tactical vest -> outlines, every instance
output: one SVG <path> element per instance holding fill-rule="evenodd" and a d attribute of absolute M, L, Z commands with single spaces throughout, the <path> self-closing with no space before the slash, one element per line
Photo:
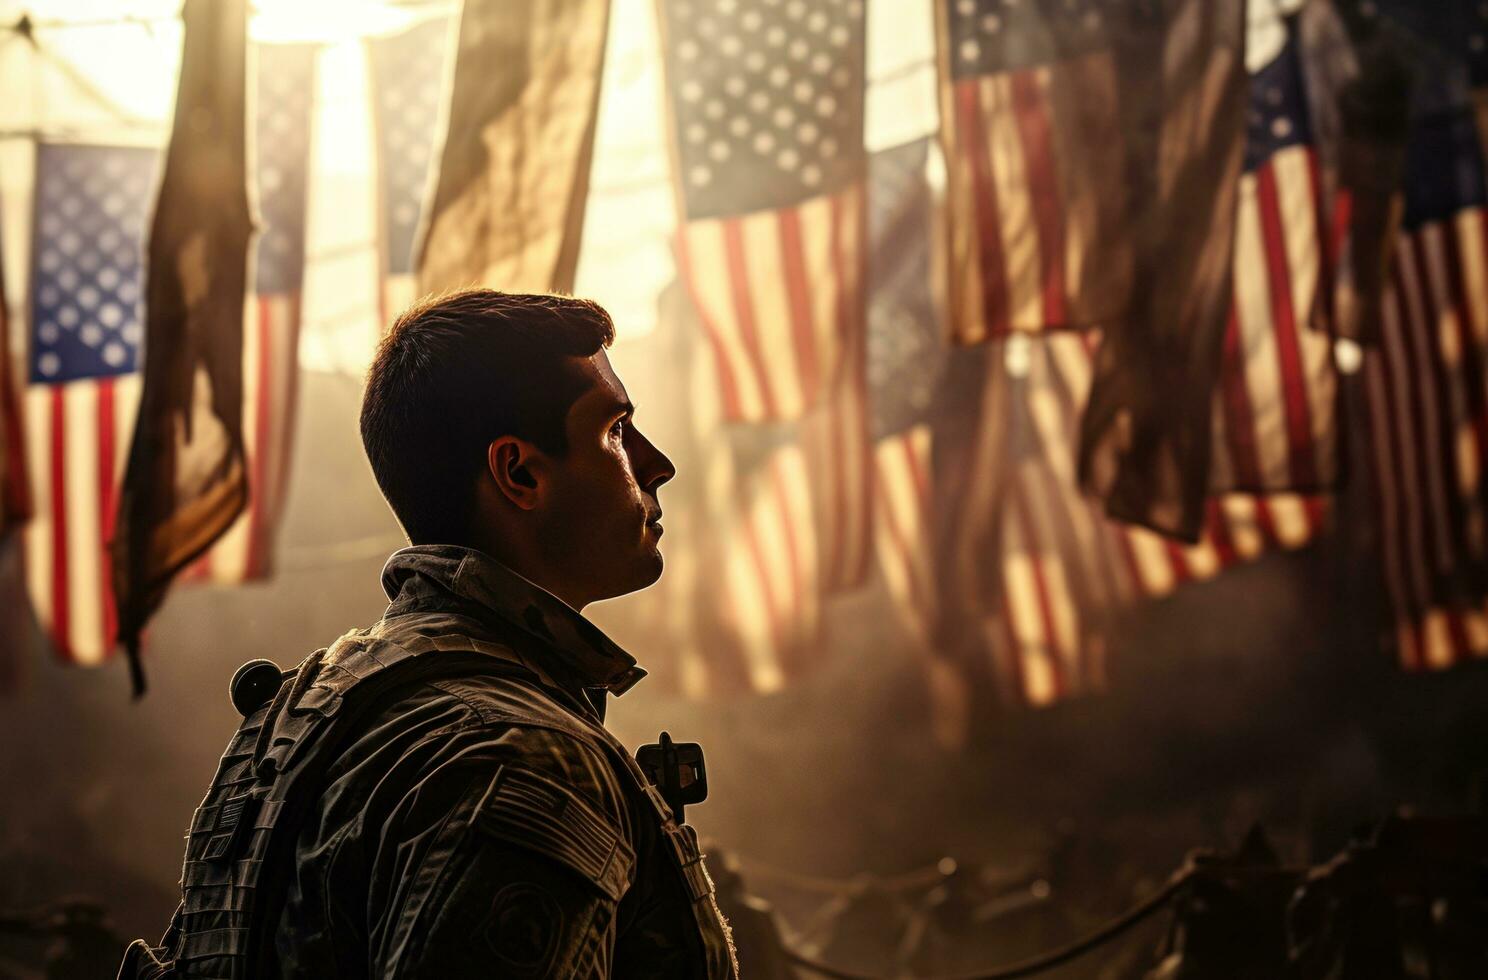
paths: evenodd
<path fill-rule="evenodd" d="M 692 827 L 677 824 L 668 805 L 625 748 L 600 724 L 587 722 L 542 694 L 539 678 L 521 665 L 502 656 L 503 648 L 471 637 L 446 635 L 397 642 L 355 630 L 283 674 L 274 698 L 249 712 L 226 749 L 212 784 L 191 822 L 181 880 L 183 898 L 159 947 L 138 939 L 127 949 L 119 980 L 242 980 L 276 976 L 274 943 L 277 915 L 288 889 L 297 839 L 323 788 L 329 767 L 374 718 L 422 683 L 474 675 L 516 678 L 544 710 L 497 721 L 554 729 L 599 746 L 630 776 L 626 789 L 640 794 L 655 811 L 670 853 L 687 886 L 710 977 L 738 977 L 732 947 Z"/>

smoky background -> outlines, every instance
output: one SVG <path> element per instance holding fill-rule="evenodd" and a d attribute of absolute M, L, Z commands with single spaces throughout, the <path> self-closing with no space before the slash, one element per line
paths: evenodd
<path fill-rule="evenodd" d="M 1441 675 L 1402 675 L 1374 639 L 1383 602 L 1358 542 L 1335 531 L 1304 552 L 1274 555 L 1134 609 L 1111 636 L 1107 691 L 1040 709 L 1016 708 L 978 697 L 959 745 L 936 736 L 923 653 L 894 621 L 879 584 L 829 606 L 829 641 L 810 674 L 779 693 L 694 702 L 677 694 L 666 655 L 633 612 L 638 596 L 591 606 L 592 615 L 654 673 L 610 708 L 609 726 L 632 749 L 667 732 L 705 746 L 712 795 L 687 816 L 714 848 L 741 858 L 746 884 L 775 901 L 789 928 L 806 928 L 828 897 L 783 883 L 776 871 L 850 881 L 860 874 L 894 875 L 950 858 L 986 877 L 1049 876 L 1053 902 L 1110 914 L 1162 879 L 1192 847 L 1231 849 L 1258 823 L 1286 863 L 1323 861 L 1355 830 L 1399 807 L 1454 814 L 1479 806 L 1488 750 L 1488 672 L 1473 664 Z M 377 574 L 399 536 L 362 455 L 355 422 L 361 384 L 351 375 L 307 371 L 302 380 L 303 410 L 277 576 L 247 588 L 177 588 L 146 638 L 150 693 L 131 702 L 122 660 L 92 672 L 68 669 L 45 657 L 35 631 L 20 692 L 0 705 L 0 908 L 35 908 L 73 895 L 101 903 L 122 935 L 158 937 L 174 905 L 185 829 L 237 720 L 226 685 L 239 663 L 264 656 L 288 667 L 349 628 L 374 622 L 384 605 Z M 613 359 L 639 406 L 638 423 L 669 451 L 686 420 L 659 398 L 678 368 L 655 340 L 626 343 L 623 324 Z M 1040 929 L 1015 916 L 1016 929 L 994 948 L 1010 956 L 1067 936 L 1068 922 Z M 696 461 L 678 454 L 680 493 Z M 1129 940 L 1151 947 L 1156 925 Z M 26 615 L 11 596 L 5 615 Z"/>

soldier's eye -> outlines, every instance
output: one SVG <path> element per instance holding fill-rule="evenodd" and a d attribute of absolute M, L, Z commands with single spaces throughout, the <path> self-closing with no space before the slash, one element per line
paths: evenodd
<path fill-rule="evenodd" d="M 625 419 L 623 418 L 617 420 L 611 427 L 610 434 L 618 436 L 624 433 Z"/>

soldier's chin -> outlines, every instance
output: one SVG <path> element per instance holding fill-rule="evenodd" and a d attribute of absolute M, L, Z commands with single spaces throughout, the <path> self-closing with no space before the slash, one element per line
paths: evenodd
<path fill-rule="evenodd" d="M 657 582 L 663 573 L 665 561 L 658 544 L 653 543 L 647 546 L 647 553 L 636 578 L 639 583 L 634 586 L 635 590 L 643 589 Z"/>

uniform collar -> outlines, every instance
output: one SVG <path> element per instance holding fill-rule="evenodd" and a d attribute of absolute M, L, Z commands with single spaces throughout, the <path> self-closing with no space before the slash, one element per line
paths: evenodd
<path fill-rule="evenodd" d="M 391 556 L 382 571 L 382 585 L 390 600 L 396 601 L 419 589 L 411 580 L 420 579 L 519 628 L 548 648 L 585 688 L 598 688 L 618 696 L 633 687 L 647 672 L 626 652 L 577 611 L 551 593 L 480 551 L 453 545 L 417 545 L 400 550 Z"/>

